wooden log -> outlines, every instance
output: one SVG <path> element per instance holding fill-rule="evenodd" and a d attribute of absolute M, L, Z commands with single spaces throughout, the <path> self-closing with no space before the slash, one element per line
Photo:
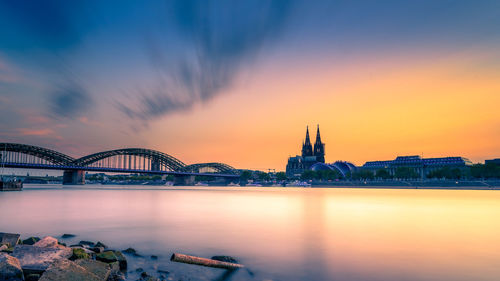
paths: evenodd
<path fill-rule="evenodd" d="M 198 265 L 210 267 L 228 269 L 233 270 L 245 267 L 244 265 L 235 263 L 226 262 L 215 260 L 204 258 L 193 256 L 178 253 L 174 253 L 171 257 L 171 261 Z"/>

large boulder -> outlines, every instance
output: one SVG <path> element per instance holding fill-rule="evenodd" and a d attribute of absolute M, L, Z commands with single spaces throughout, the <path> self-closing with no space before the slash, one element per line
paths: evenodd
<path fill-rule="evenodd" d="M 72 248 L 72 256 L 68 259 L 73 260 L 84 259 L 88 259 L 92 256 L 90 254 L 85 251 L 85 249 L 81 248 Z"/>
<path fill-rule="evenodd" d="M 55 238 L 50 236 L 46 236 L 48 237 L 45 237 L 39 241 L 38 241 L 32 246 L 43 247 L 49 247 L 54 248 L 58 246 L 58 240 Z"/>
<path fill-rule="evenodd" d="M 17 245 L 19 240 L 20 234 L 6 233 L 0 232 L 0 245 L 5 244 L 11 247 L 13 247 Z"/>
<path fill-rule="evenodd" d="M 84 268 L 88 271 L 92 273 L 96 276 L 102 281 L 106 281 L 110 275 L 111 271 L 111 267 L 107 264 L 99 261 L 86 259 L 81 259 L 74 262 L 76 263 L 76 264 Z"/>
<path fill-rule="evenodd" d="M 83 240 L 79 242 L 79 245 L 84 246 L 91 247 L 95 247 L 95 243 L 91 241 L 87 241 Z"/>
<path fill-rule="evenodd" d="M 92 247 L 94 248 L 90 248 L 90 250 L 96 253 L 100 253 L 104 252 L 105 248 L 103 247 Z"/>
<path fill-rule="evenodd" d="M 105 249 L 106 249 L 109 247 L 103 243 L 99 241 L 95 244 L 95 247 L 101 247 Z"/>
<path fill-rule="evenodd" d="M 24 279 L 23 272 L 21 268 L 21 265 L 18 259 L 9 255 L 4 253 L 0 253 L 0 280 L 9 281 L 23 281 Z"/>
<path fill-rule="evenodd" d="M 114 251 L 115 254 L 119 263 L 120 269 L 125 270 L 127 269 L 127 261 L 125 257 L 122 253 L 123 252 L 118 251 Z"/>
<path fill-rule="evenodd" d="M 111 272 L 109 278 L 108 276 L 108 281 L 123 281 L 126 279 L 124 274 L 123 273 L 120 269 L 119 262 L 115 262 L 108 264 Z"/>
<path fill-rule="evenodd" d="M 59 281 L 63 280 L 74 281 L 103 281 L 101 279 L 91 272 L 83 267 L 69 260 L 63 259 L 53 263 L 44 273 L 38 281 Z"/>
<path fill-rule="evenodd" d="M 60 243 L 56 238 L 50 236 L 46 236 L 48 237 L 45 237 L 39 241 L 36 242 L 33 246 L 49 248 L 59 248 L 63 249 L 67 247 L 66 246 L 64 243 Z"/>
<path fill-rule="evenodd" d="M 37 242 L 41 240 L 40 239 L 39 237 L 30 237 L 24 240 L 22 240 L 22 244 L 25 245 L 33 245 Z"/>
<path fill-rule="evenodd" d="M 47 269 L 50 265 L 56 261 L 69 258 L 72 254 L 72 248 L 55 248 L 39 247 L 31 245 L 17 245 L 14 249 L 12 256 L 17 258 L 21 264 L 22 269 L 26 274 L 33 273 L 41 273 Z"/>
<path fill-rule="evenodd" d="M 123 250 L 123 253 L 129 254 L 135 256 L 139 256 L 139 255 L 135 249 L 131 248 L 126 248 L 128 249 Z"/>
<path fill-rule="evenodd" d="M 8 244 L 3 244 L 5 245 L 1 245 L 0 248 L 0 252 L 2 252 L 10 254 L 12 253 L 14 248 L 9 246 Z"/>
<path fill-rule="evenodd" d="M 100 253 L 96 255 L 96 259 L 103 262 L 108 263 L 118 262 L 120 267 L 120 269 L 125 270 L 127 267 L 127 261 L 123 254 L 119 251 L 105 251 L 102 253 Z"/>

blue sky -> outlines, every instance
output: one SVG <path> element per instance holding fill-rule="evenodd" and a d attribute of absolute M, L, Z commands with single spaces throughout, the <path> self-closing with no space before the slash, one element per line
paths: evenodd
<path fill-rule="evenodd" d="M 0 137 L 8 141 L 58 147 L 71 153 L 129 145 L 169 146 L 168 141 L 150 141 L 153 130 L 170 130 L 178 133 L 181 128 L 168 125 L 170 120 L 181 120 L 202 112 L 216 103 L 242 91 L 247 83 L 254 85 L 265 83 L 256 78 L 263 69 L 313 69 L 326 62 L 333 67 L 344 65 L 358 65 L 362 62 L 382 58 L 387 61 L 397 58 L 420 58 L 431 61 L 452 54 L 486 52 L 487 58 L 472 62 L 475 68 L 498 72 L 500 60 L 500 1 L 210 1 L 66 1 L 58 0 L 36 1 L 18 1 L 0 0 L 0 119 Z M 285 75 L 270 70 L 276 81 L 286 81 Z M 265 89 L 268 95 L 288 96 Z M 213 113 L 200 118 L 198 127 Z M 313 71 L 305 71 L 304 76 L 316 76 Z M 193 138 L 203 139 L 204 135 L 192 134 Z M 303 93 L 314 98 L 317 93 Z"/>

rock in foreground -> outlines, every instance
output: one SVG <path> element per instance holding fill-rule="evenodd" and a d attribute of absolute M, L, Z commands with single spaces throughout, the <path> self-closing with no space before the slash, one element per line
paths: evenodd
<path fill-rule="evenodd" d="M 20 263 L 23 270 L 27 273 L 40 273 L 46 270 L 50 265 L 56 261 L 69 258 L 72 254 L 72 248 L 46 248 L 38 247 L 30 245 L 17 245 L 14 249 L 12 256 L 18 259 Z"/>
<path fill-rule="evenodd" d="M 40 239 L 39 237 L 30 237 L 22 241 L 22 244 L 25 245 L 33 245 L 37 242 L 41 240 Z"/>
<path fill-rule="evenodd" d="M 0 232 L 0 245 L 5 244 L 9 246 L 9 247 L 13 247 L 17 245 L 19 240 L 20 234 L 6 233 Z"/>
<path fill-rule="evenodd" d="M 91 256 L 82 248 L 72 248 L 72 256 L 68 259 L 75 261 L 73 260 L 84 259 L 89 259 Z"/>
<path fill-rule="evenodd" d="M 11 281 L 20 281 L 24 280 L 23 272 L 21 268 L 21 265 L 18 259 L 4 253 L 0 253 L 0 280 Z"/>
<path fill-rule="evenodd" d="M 127 261 L 126 259 L 120 251 L 105 251 L 105 252 L 97 254 L 96 259 L 103 262 L 108 263 L 118 262 L 120 267 L 120 269 L 124 270 L 127 269 Z"/>
<path fill-rule="evenodd" d="M 101 281 L 105 280 L 98 277 L 83 267 L 71 261 L 64 259 L 56 262 L 49 267 L 41 277 L 38 281 L 58 281 L 62 280 L 83 281 Z"/>
<path fill-rule="evenodd" d="M 33 244 L 33 246 L 42 247 L 48 247 L 55 248 L 59 246 L 58 244 L 58 240 L 56 238 L 49 236 L 47 236 Z"/>
<path fill-rule="evenodd" d="M 107 264 L 99 261 L 84 259 L 79 260 L 75 261 L 76 264 L 84 268 L 89 272 L 90 272 L 99 278 L 99 279 L 104 281 L 107 280 L 110 275 L 111 271 L 111 267 Z"/>

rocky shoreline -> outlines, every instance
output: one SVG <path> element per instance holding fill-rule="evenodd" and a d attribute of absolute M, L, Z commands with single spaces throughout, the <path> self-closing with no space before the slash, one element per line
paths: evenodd
<path fill-rule="evenodd" d="M 187 276 L 180 277 L 164 268 L 156 266 L 148 267 L 149 273 L 141 267 L 131 268 L 129 260 L 140 259 L 152 263 L 158 260 L 158 256 L 153 255 L 145 257 L 141 255 L 133 248 L 122 250 L 111 249 L 102 242 L 82 241 L 69 246 L 50 235 L 43 238 L 35 237 L 29 237 L 23 240 L 18 234 L 0 232 L 0 280 L 13 281 L 53 281 L 57 280 L 80 281 L 114 281 L 129 280 L 148 281 L 181 280 Z M 74 239 L 75 234 L 64 234 L 59 237 L 64 241 Z M 211 258 L 215 260 L 235 259 L 225 256 Z M 134 263 L 139 265 L 143 263 Z"/>

